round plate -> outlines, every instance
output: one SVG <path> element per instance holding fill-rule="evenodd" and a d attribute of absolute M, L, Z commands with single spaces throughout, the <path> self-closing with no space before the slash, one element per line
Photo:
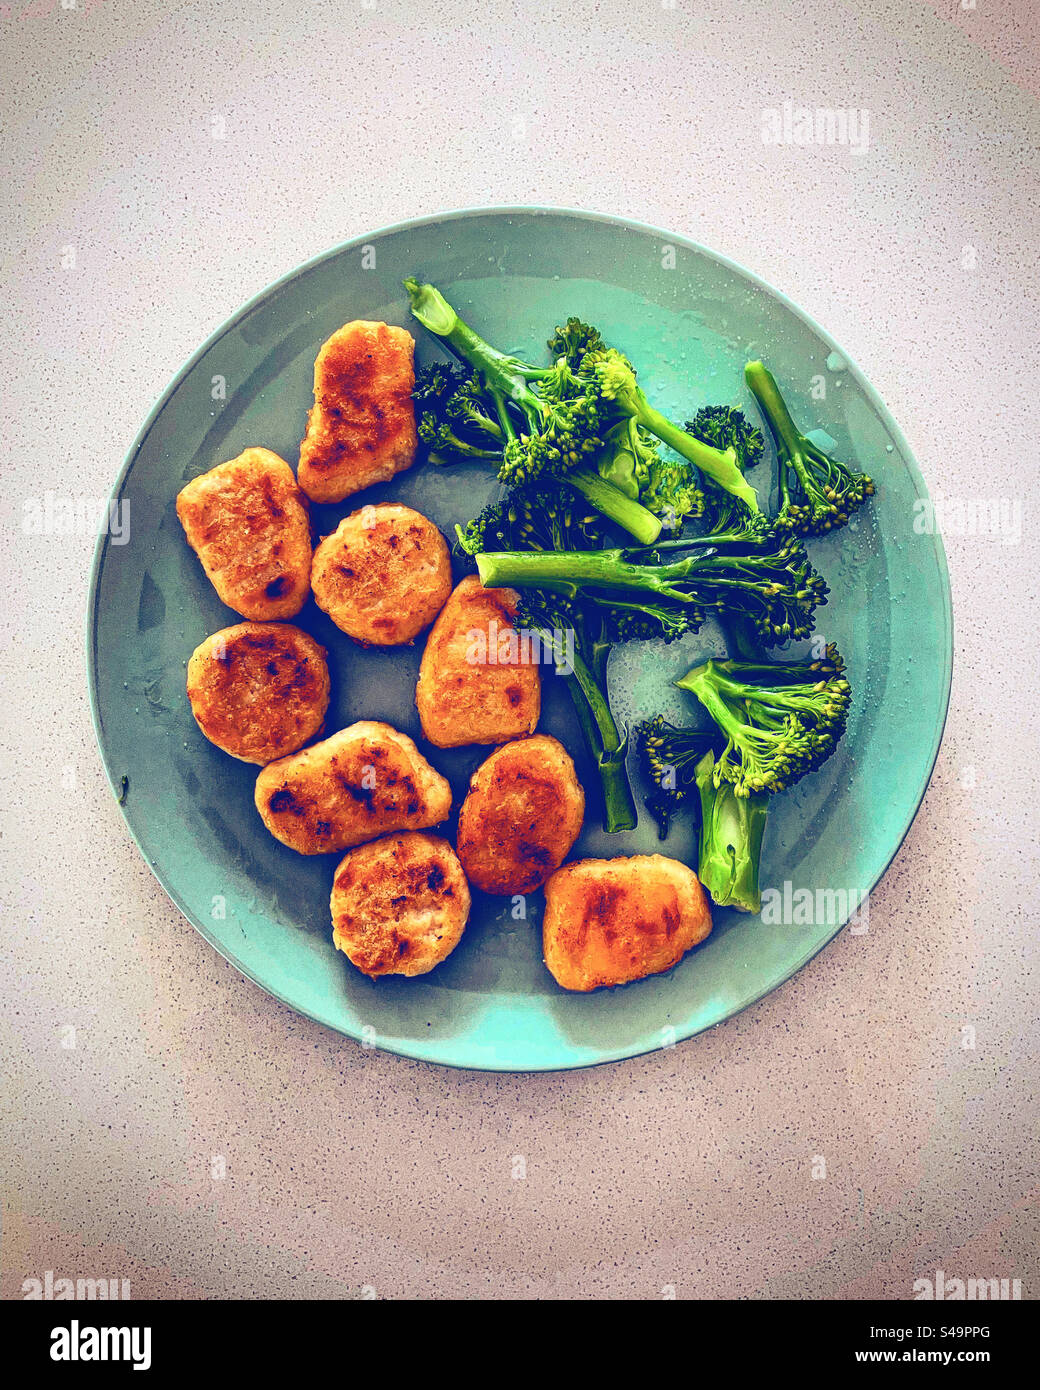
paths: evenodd
<path fill-rule="evenodd" d="M 133 837 L 167 893 L 194 926 L 238 969 L 293 1008 L 352 1037 L 401 1054 L 450 1065 L 501 1070 L 573 1068 L 636 1055 L 713 1026 L 775 988 L 825 945 L 888 867 L 920 804 L 940 743 L 951 681 L 952 643 L 949 583 L 941 543 L 918 519 L 926 489 L 903 438 L 863 376 L 804 313 L 748 272 L 679 236 L 629 222 L 559 209 L 503 209 L 454 213 L 392 227 L 349 243 L 309 263 L 261 294 L 212 337 L 177 375 L 141 431 L 115 487 L 129 534 L 99 540 L 88 605 L 88 660 L 92 707 L 102 755 Z M 427 977 L 368 981 L 331 944 L 328 897 L 337 856 L 299 857 L 269 836 L 252 803 L 256 769 L 225 756 L 201 737 L 183 688 L 187 656 L 208 633 L 240 620 L 218 600 L 178 524 L 174 498 L 186 481 L 252 445 L 264 445 L 295 465 L 311 399 L 313 360 L 324 338 L 351 318 L 382 320 L 414 329 L 420 362 L 441 354 L 409 316 L 401 279 L 413 273 L 442 287 L 465 318 L 500 347 L 540 353 L 553 326 L 571 313 L 594 323 L 635 362 L 653 402 L 681 423 L 703 403 L 736 403 L 758 419 L 741 373 L 748 357 L 763 357 L 781 383 L 798 421 L 828 431 L 839 452 L 875 477 L 879 493 L 840 534 L 809 545 L 832 590 L 817 626 L 845 655 L 855 698 L 847 735 L 825 768 L 773 802 L 760 876 L 770 909 L 761 919 L 718 910 L 711 938 L 665 975 L 583 996 L 559 990 L 541 962 L 540 894 L 517 920 L 511 901 L 476 895 L 466 935 L 451 957 Z M 470 774 L 490 749 L 441 752 L 423 742 L 413 697 L 422 647 L 362 652 L 310 603 L 297 621 L 329 648 L 333 682 L 330 731 L 362 718 L 382 719 L 415 737 L 425 755 L 451 779 L 459 805 Z M 722 652 L 717 631 L 708 627 L 676 645 L 632 644 L 614 653 L 610 675 L 619 724 L 658 712 L 698 723 L 695 702 L 669 685 L 698 659 Z M 363 502 L 396 498 L 430 516 L 447 534 L 499 491 L 495 479 L 477 469 L 416 466 L 392 482 L 313 513 L 319 535 Z M 588 821 L 574 856 L 663 852 L 697 864 L 690 825 L 678 824 L 663 847 L 645 811 L 635 833 L 607 837 L 598 826 L 598 780 L 587 762 L 566 694 L 547 674 L 542 728 L 556 734 L 574 754 L 589 795 Z"/>

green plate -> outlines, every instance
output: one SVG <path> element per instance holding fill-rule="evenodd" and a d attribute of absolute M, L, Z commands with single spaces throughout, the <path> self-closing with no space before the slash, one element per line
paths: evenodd
<path fill-rule="evenodd" d="M 129 507 L 129 542 L 99 541 L 89 600 L 88 662 L 92 706 L 103 759 L 133 837 L 167 893 L 194 926 L 239 970 L 293 1008 L 352 1037 L 401 1054 L 450 1065 L 495 1070 L 541 1070 L 583 1066 L 638 1055 L 717 1024 L 782 983 L 828 942 L 884 872 L 915 817 L 937 754 L 950 690 L 952 645 L 949 581 L 939 538 L 914 528 L 926 490 L 905 441 L 864 377 L 825 333 L 787 299 L 733 263 L 678 236 L 630 222 L 562 210 L 506 209 L 453 213 L 373 232 L 314 260 L 263 292 L 212 337 L 179 373 L 142 428 L 113 494 Z M 654 401 L 680 422 L 702 403 L 737 403 L 755 411 L 741 375 L 746 358 L 762 356 L 787 391 L 795 416 L 824 430 L 878 482 L 878 495 L 840 535 L 811 543 L 813 558 L 832 586 L 818 629 L 845 653 L 856 700 L 847 735 L 823 770 L 774 802 L 761 869 L 772 921 L 719 911 L 711 938 L 666 975 L 585 996 L 559 990 L 541 962 L 539 894 L 526 920 L 513 920 L 509 901 L 477 895 L 463 942 L 443 965 L 422 979 L 365 980 L 331 945 L 328 897 L 337 856 L 300 858 L 269 836 L 253 807 L 255 770 L 220 753 L 196 729 L 184 691 L 186 658 L 206 635 L 239 619 L 219 601 L 184 539 L 174 500 L 184 482 L 251 445 L 264 445 L 295 464 L 309 404 L 314 356 L 323 340 L 346 320 L 365 317 L 415 327 L 420 361 L 440 354 L 408 315 L 400 280 L 413 272 L 442 286 L 465 316 L 499 346 L 539 352 L 552 325 L 570 313 L 591 320 L 635 361 Z M 334 688 L 328 728 L 374 717 L 405 730 L 452 782 L 459 805 L 469 776 L 488 750 L 438 751 L 423 743 L 413 699 L 421 647 L 363 653 L 310 604 L 298 621 L 329 648 Z M 708 628 L 674 646 L 632 645 L 615 654 L 610 676 L 619 723 L 661 711 L 692 723 L 693 710 L 669 682 L 721 644 Z M 393 482 L 314 513 L 320 535 L 361 502 L 394 498 L 416 507 L 449 533 L 498 490 L 480 470 L 416 467 Z M 658 851 L 696 863 L 690 827 L 679 825 L 662 847 L 645 812 L 635 833 L 609 837 L 598 826 L 597 789 L 564 691 L 546 677 L 543 724 L 575 753 L 590 799 L 588 823 L 573 853 L 594 856 Z"/>

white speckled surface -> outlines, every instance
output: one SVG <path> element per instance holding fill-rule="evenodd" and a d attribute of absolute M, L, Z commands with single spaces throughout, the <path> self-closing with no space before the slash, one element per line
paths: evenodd
<path fill-rule="evenodd" d="M 910 1297 L 914 1278 L 933 1273 L 1021 1278 L 1025 1298 L 1040 1290 L 1036 704 L 1037 545 L 1028 536 L 1034 494 L 1040 26 L 1033 0 L 878 0 L 874 3 L 700 0 L 525 0 L 469 6 L 411 1 L 151 3 L 0 6 L 5 71 L 0 176 L 14 214 L 3 230 L 5 484 L 0 502 L 3 574 L 3 1196 L 0 1294 L 12 1298 L 36 1274 L 127 1277 L 139 1297 L 598 1296 Z M 363 230 L 444 207 L 514 202 L 590 207 L 671 227 L 721 250 L 789 293 L 855 355 L 908 436 L 931 488 L 949 496 L 1026 498 L 1026 537 L 1018 543 L 948 536 L 957 628 L 954 697 L 937 773 L 910 836 L 872 902 L 869 934 L 841 937 L 785 987 L 713 1033 L 644 1059 L 574 1074 L 510 1077 L 450 1072 L 363 1049 L 298 1017 L 237 976 L 170 906 L 132 845 L 106 787 L 88 719 L 81 620 L 93 539 L 24 535 L 23 502 L 47 489 L 103 498 L 142 419 L 181 361 L 246 298 L 303 259 Z M 870 110 L 869 150 L 763 145 L 762 111 L 785 102 Z"/>

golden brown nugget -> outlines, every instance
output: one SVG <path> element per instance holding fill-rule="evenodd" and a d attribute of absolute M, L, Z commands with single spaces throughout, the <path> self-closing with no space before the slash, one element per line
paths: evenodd
<path fill-rule="evenodd" d="M 584 793 L 567 750 L 553 736 L 535 735 L 499 747 L 475 772 L 459 817 L 457 849 L 468 882 L 488 893 L 502 895 L 529 893 L 541 887 L 562 862 L 580 832 L 584 814 Z"/>
<path fill-rule="evenodd" d="M 177 496 L 176 510 L 187 537 L 222 602 L 246 618 L 262 621 L 296 616 L 310 593 L 311 539 L 307 504 L 288 464 L 266 448 L 248 448 L 236 458 L 219 465 L 188 483 Z"/>
<path fill-rule="evenodd" d="M 314 404 L 309 413 L 306 434 L 301 446 L 298 473 L 299 484 L 313 501 L 334 503 L 373 484 L 387 481 L 414 462 L 417 440 L 412 392 L 414 385 L 414 340 L 407 330 L 380 322 L 353 321 L 340 328 L 321 346 L 314 371 Z"/>
<path fill-rule="evenodd" d="M 403 505 L 391 503 L 364 507 L 344 519 L 333 534 L 321 541 L 314 554 L 311 583 L 316 603 L 347 635 L 364 644 L 386 646 L 411 642 L 423 629 L 431 624 L 450 595 L 452 584 L 449 550 L 441 533 L 425 516 Z"/>
<path fill-rule="evenodd" d="M 526 659 L 513 625 L 517 604 L 515 590 L 483 587 L 477 576 L 468 576 L 456 587 L 441 612 L 428 638 L 421 664 L 415 699 L 426 739 L 439 748 L 479 744 L 497 744 L 534 732 L 540 715 L 540 677 L 537 663 Z"/>
<path fill-rule="evenodd" d="M 359 721 L 313 746 L 267 765 L 256 778 L 255 803 L 266 826 L 278 840 L 302 854 L 311 855 L 349 848 L 394 830 L 427 828 L 447 819 L 452 799 L 449 783 L 422 757 L 411 738 L 382 722 Z"/>
<path fill-rule="evenodd" d="M 301 629 L 287 623 L 264 624 L 247 622 L 215 632 L 196 648 L 187 667 L 187 692 L 197 724 L 206 738 L 234 758 L 263 765 L 298 750 L 321 730 L 329 702 L 330 684 L 325 649 Z"/>
<path fill-rule="evenodd" d="M 459 861 L 449 843 L 440 837 L 411 832 L 382 838 L 350 851 L 337 867 L 331 899 L 334 944 L 361 971 L 372 978 L 390 974 L 413 976 L 428 973 L 454 950 L 462 936 L 470 908 L 470 892 Z"/>
<path fill-rule="evenodd" d="M 683 863 L 657 854 L 607 860 L 587 859 L 568 864 L 553 874 L 546 884 L 543 940 L 545 963 L 562 988 L 587 992 L 603 985 L 617 985 L 671 969 L 687 951 L 707 937 L 712 927 L 708 900 L 695 873 Z"/>

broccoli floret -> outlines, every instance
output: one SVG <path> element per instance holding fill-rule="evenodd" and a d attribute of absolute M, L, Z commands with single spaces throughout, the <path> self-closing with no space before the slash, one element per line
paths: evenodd
<path fill-rule="evenodd" d="M 715 759 L 723 741 L 718 727 L 705 731 L 676 726 L 659 716 L 639 726 L 636 734 L 642 765 L 653 788 L 645 803 L 658 824 L 660 839 L 665 840 L 673 818 L 687 809 L 699 810 L 699 847 L 698 876 L 716 904 L 754 913 L 760 911 L 759 870 L 762 843 L 768 814 L 769 793 L 757 792 L 738 798 L 731 783 L 714 784 Z"/>
<path fill-rule="evenodd" d="M 795 424 L 773 376 L 759 360 L 746 364 L 745 377 L 748 385 L 757 398 L 775 440 L 779 459 L 780 509 L 776 523 L 802 535 L 817 536 L 848 523 L 849 515 L 876 491 L 873 479 L 831 456 L 804 436 Z"/>
<path fill-rule="evenodd" d="M 645 802 L 658 826 L 659 838 L 663 841 L 668 835 L 672 819 L 684 808 L 696 786 L 695 769 L 705 753 L 711 749 L 717 733 L 700 731 L 674 726 L 660 715 L 637 726 L 636 743 L 642 764 L 654 789 Z"/>
<path fill-rule="evenodd" d="M 420 417 L 417 429 L 419 438 L 425 448 L 427 462 L 440 466 L 467 460 L 493 461 L 502 459 L 502 449 L 486 448 L 480 443 L 471 443 L 454 430 L 449 420 L 439 420 L 431 412 Z"/>
<path fill-rule="evenodd" d="M 500 467 L 503 454 L 503 434 L 497 419 L 488 414 L 489 401 L 481 396 L 477 378 L 443 363 L 434 363 L 417 370 L 413 395 L 417 410 L 417 432 L 428 461 L 439 466 L 471 460 L 492 462 Z"/>
<path fill-rule="evenodd" d="M 767 646 L 810 635 L 816 607 L 826 601 L 828 587 L 812 566 L 800 541 L 791 534 L 766 527 L 761 533 L 701 537 L 661 543 L 652 552 L 618 549 L 564 552 L 548 555 L 517 553 L 486 553 L 478 556 L 478 568 L 484 584 L 550 589 L 608 609 L 627 610 L 639 619 L 640 632 L 670 638 L 698 629 L 708 613 L 723 615 L 735 613 L 748 620 Z M 661 561 L 660 556 L 677 550 L 689 552 L 674 560 Z"/>
<path fill-rule="evenodd" d="M 598 329 L 583 322 L 575 317 L 569 317 L 564 326 L 556 328 L 547 343 L 548 350 L 554 360 L 562 357 L 572 369 L 579 369 L 585 356 L 590 352 L 598 352 L 603 350 L 605 345 Z"/>
<path fill-rule="evenodd" d="M 405 282 L 414 316 L 449 347 L 468 367 L 468 377 L 448 392 L 433 393 L 424 380 L 424 395 L 415 397 L 422 409 L 420 435 L 432 438 L 437 461 L 478 457 L 496 461 L 499 479 L 510 486 L 525 485 L 545 477 L 569 477 L 586 498 L 643 544 L 659 536 L 662 522 L 636 500 L 601 479 L 598 486 L 590 486 L 610 421 L 594 372 L 578 372 L 569 358 L 582 349 L 582 361 L 600 340 L 597 332 L 575 321 L 573 330 L 559 330 L 568 348 L 549 366 L 536 366 L 494 348 L 467 326 L 437 288 L 409 279 Z M 471 448 L 454 447 L 456 440 L 488 452 L 474 455 Z M 446 418 L 450 423 L 447 438 L 439 431 Z"/>
<path fill-rule="evenodd" d="M 675 684 L 695 694 L 727 741 L 712 771 L 716 787 L 728 781 L 738 797 L 760 792 L 781 792 L 821 765 L 831 755 L 844 732 L 851 698 L 843 660 L 832 643 L 821 660 L 797 663 L 766 663 L 710 660 L 687 673 Z"/>
<path fill-rule="evenodd" d="M 463 373 L 449 364 L 437 362 L 416 369 L 412 396 L 417 406 L 426 406 L 430 404 L 439 404 L 457 390 L 463 379 Z"/>
<path fill-rule="evenodd" d="M 844 732 L 851 695 L 842 658 L 832 644 L 820 660 L 795 663 L 708 661 L 676 683 L 696 695 L 713 720 L 711 731 L 678 727 L 658 717 L 640 726 L 637 740 L 644 768 L 655 790 L 646 802 L 657 820 L 662 840 L 673 816 L 690 807 L 700 809 L 699 877 L 717 904 L 751 912 L 760 911 L 759 866 L 770 796 L 785 789 L 829 758 Z"/>
<path fill-rule="evenodd" d="M 473 374 L 460 382 L 454 391 L 444 397 L 444 414 L 461 428 L 477 432 L 489 445 L 494 440 L 500 453 L 503 446 L 503 430 L 492 402 L 483 392 L 477 375 Z"/>
<path fill-rule="evenodd" d="M 687 464 L 678 460 L 657 457 L 651 465 L 648 482 L 640 496 L 642 505 L 662 519 L 663 526 L 670 532 L 679 532 L 687 518 L 697 519 L 705 514 L 705 495 L 699 484 L 697 472 Z"/>
<path fill-rule="evenodd" d="M 687 431 L 702 441 L 723 452 L 733 450 L 740 469 L 744 474 L 761 460 L 764 450 L 764 441 L 761 432 L 750 424 L 743 412 L 735 408 L 723 406 L 708 406 L 700 409 L 694 419 L 686 424 Z"/>
<path fill-rule="evenodd" d="M 478 516 L 464 527 L 456 526 L 459 548 L 471 558 L 486 550 L 558 550 L 589 547 L 599 544 L 600 519 L 570 488 L 552 480 L 545 480 L 511 492 L 505 498 L 487 505 Z"/>
<path fill-rule="evenodd" d="M 630 418 L 619 422 L 606 432 L 603 449 L 597 461 L 597 470 L 602 478 L 633 499 L 638 499 L 649 482 L 652 467 L 658 459 L 657 444 L 653 437 L 643 430 Z"/>

